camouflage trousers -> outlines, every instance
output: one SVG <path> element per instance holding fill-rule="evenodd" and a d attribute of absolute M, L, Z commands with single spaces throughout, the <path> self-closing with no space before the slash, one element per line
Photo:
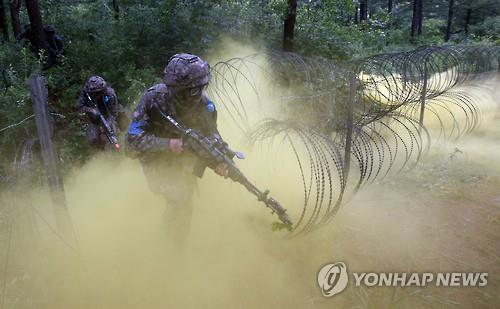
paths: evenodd
<path fill-rule="evenodd" d="M 111 146 L 106 136 L 105 131 L 103 127 L 91 121 L 87 121 L 88 125 L 86 133 L 88 142 L 92 147 L 102 150 L 111 149 Z M 119 130 L 117 123 L 114 119 L 110 118 L 106 119 L 110 125 L 116 135 L 118 136 Z"/>
<path fill-rule="evenodd" d="M 164 214 L 164 223 L 168 234 L 177 240 L 182 242 L 189 233 L 192 215 L 193 203 L 193 196 L 197 186 L 197 180 L 193 173 L 193 167 L 196 160 L 192 155 L 186 153 L 167 160 L 163 159 L 159 159 L 147 162 L 143 162 L 142 166 L 151 191 L 163 197 L 166 203 L 166 208 Z"/>

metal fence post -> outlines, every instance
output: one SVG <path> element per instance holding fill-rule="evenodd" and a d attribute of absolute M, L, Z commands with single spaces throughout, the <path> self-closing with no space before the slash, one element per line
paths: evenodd
<path fill-rule="evenodd" d="M 350 169 L 351 154 L 353 129 L 353 123 L 354 119 L 353 114 L 354 110 L 354 106 L 356 98 L 356 76 L 353 72 L 350 77 L 349 94 L 349 98 L 347 107 L 346 124 L 345 150 L 344 157 L 344 167 L 345 181 L 347 181 Z"/>
<path fill-rule="evenodd" d="M 42 156 L 45 168 L 47 174 L 47 178 L 57 225 L 59 230 L 69 232 L 72 228 L 69 214 L 67 209 L 63 181 L 58 169 L 57 160 L 57 156 L 51 135 L 50 116 L 48 109 L 48 91 L 46 87 L 42 76 L 36 75 L 29 80 L 29 85 L 38 133 Z"/>
<path fill-rule="evenodd" d="M 427 80 L 428 76 L 427 67 L 427 62 L 425 59 L 424 64 L 424 68 L 423 85 L 420 100 L 421 105 L 420 108 L 419 128 L 420 131 L 423 126 L 424 117 L 425 111 L 426 102 L 427 88 Z"/>

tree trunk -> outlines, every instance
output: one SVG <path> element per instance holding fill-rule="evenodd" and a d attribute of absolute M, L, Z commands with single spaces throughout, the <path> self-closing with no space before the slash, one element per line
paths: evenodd
<path fill-rule="evenodd" d="M 465 22 L 464 29 L 465 34 L 468 34 L 468 29 L 470 22 L 472 10 L 469 8 L 468 7 L 466 14 L 466 18 Z"/>
<path fill-rule="evenodd" d="M 360 22 L 364 20 L 367 20 L 368 16 L 368 0 L 361 0 L 359 1 L 360 9 Z"/>
<path fill-rule="evenodd" d="M 0 28 L 3 35 L 5 41 L 9 41 L 9 35 L 7 18 L 6 16 L 4 4 L 4 0 L 0 0 Z"/>
<path fill-rule="evenodd" d="M 356 6 L 355 9 L 355 14 L 354 18 L 355 24 L 358 24 L 359 22 L 359 6 Z"/>
<path fill-rule="evenodd" d="M 423 14 L 423 1 L 421 0 L 413 0 L 413 11 L 412 18 L 411 31 L 411 35 L 412 39 L 416 34 L 421 36 L 422 32 Z"/>
<path fill-rule="evenodd" d="M 11 0 L 10 3 L 10 10 L 12 26 L 14 37 L 17 39 L 21 33 L 21 28 L 20 17 L 19 17 L 21 2 L 18 0 Z"/>
<path fill-rule="evenodd" d="M 49 66 L 53 63 L 49 53 L 49 47 L 47 39 L 45 34 L 44 29 L 41 13 L 37 0 L 26 0 L 26 6 L 30 23 L 32 33 L 33 37 L 33 41 L 31 42 L 38 51 L 44 51 L 44 55 L 47 57 L 47 61 L 46 65 Z"/>
<path fill-rule="evenodd" d="M 412 15 L 411 32 L 411 37 L 413 38 L 417 32 L 418 24 L 418 0 L 412 0 L 413 11 Z"/>
<path fill-rule="evenodd" d="M 447 27 L 445 35 L 445 42 L 448 42 L 451 36 L 452 26 L 453 10 L 454 0 L 449 0 L 448 18 L 447 23 Z"/>
<path fill-rule="evenodd" d="M 291 52 L 293 51 L 293 47 L 294 29 L 296 20 L 296 16 L 297 0 L 289 0 L 288 3 L 288 13 L 284 22 L 284 28 L 283 49 L 284 51 Z"/>
<path fill-rule="evenodd" d="M 388 14 L 390 18 L 389 19 L 386 28 L 385 45 L 388 46 L 389 44 L 391 32 L 391 30 L 393 23 L 394 22 L 392 18 L 393 0 L 388 0 L 387 9 Z"/>
<path fill-rule="evenodd" d="M 118 0 L 113 0 L 112 3 L 113 12 L 113 16 L 115 20 L 119 20 L 120 6 L 119 8 Z"/>
<path fill-rule="evenodd" d="M 418 0 L 418 35 L 420 35 L 422 34 L 423 16 L 423 0 Z"/>

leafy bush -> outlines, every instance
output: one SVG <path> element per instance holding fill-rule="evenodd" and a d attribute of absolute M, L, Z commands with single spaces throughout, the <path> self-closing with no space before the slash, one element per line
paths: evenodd
<path fill-rule="evenodd" d="M 54 25 L 63 38 L 65 45 L 65 56 L 60 65 L 44 71 L 49 89 L 51 110 L 66 117 L 56 119 L 56 139 L 62 161 L 68 165 L 84 162 L 91 152 L 85 141 L 84 125 L 76 111 L 78 94 L 86 79 L 93 74 L 101 75 L 116 89 L 122 104 L 132 108 L 142 92 L 159 79 L 167 59 L 174 53 L 185 51 L 205 55 L 216 48 L 218 43 L 228 36 L 240 42 L 258 44 L 271 49 L 280 49 L 282 43 L 283 20 L 287 14 L 288 4 L 287 0 L 223 1 L 180 0 L 144 1 L 127 0 L 119 1 L 119 13 L 114 11 L 108 0 L 70 2 L 57 0 L 41 1 L 45 25 Z M 424 34 L 411 43 L 409 35 L 411 1 L 396 1 L 391 16 L 386 11 L 386 1 L 376 0 L 370 2 L 370 18 L 358 25 L 355 20 L 356 0 L 317 0 L 312 1 L 298 1 L 297 18 L 294 43 L 297 52 L 308 55 L 344 60 L 397 49 L 409 49 L 416 45 L 442 43 L 443 31 L 446 21 L 446 8 L 437 1 L 431 1 L 429 5 L 438 7 L 434 13 L 431 8 L 424 21 Z M 26 82 L 32 74 L 41 72 L 40 57 L 18 44 L 4 42 L 0 51 L 0 89 L 3 93 L 0 97 L 0 129 L 32 115 L 31 103 Z M 31 118 L 22 125 L 0 133 L 0 162 L 4 163 L 12 161 L 20 142 L 37 134 Z M 485 40 L 499 40 L 500 18 L 493 15 L 481 21 L 475 20 L 471 27 L 469 39 Z M 26 11 L 22 10 L 21 19 L 24 24 L 28 22 Z M 463 20 L 464 8 L 456 14 Z M 455 40 L 464 38 L 457 34 Z M 480 0 L 485 3 L 490 0 Z"/>

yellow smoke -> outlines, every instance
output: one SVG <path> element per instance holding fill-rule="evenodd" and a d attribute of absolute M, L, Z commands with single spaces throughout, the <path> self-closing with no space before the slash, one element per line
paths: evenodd
<path fill-rule="evenodd" d="M 27 223 L 19 215 L 13 216 L 12 243 L 8 264 L 5 255 L 0 256 L 0 261 L 7 271 L 0 270 L 0 282 L 6 282 L 2 295 L 5 307 L 70 308 L 327 308 L 369 304 L 374 307 L 402 304 L 410 307 L 430 303 L 413 295 L 398 304 L 392 292 L 386 294 L 352 288 L 330 299 L 323 298 L 316 282 L 316 275 L 321 266 L 329 262 L 344 261 L 351 269 L 374 271 L 440 270 L 454 265 L 442 255 L 463 253 L 462 243 L 452 233 L 444 238 L 434 237 L 452 222 L 446 215 L 447 206 L 433 196 L 422 202 L 414 198 L 416 184 L 396 190 L 379 184 L 365 190 L 339 214 L 332 224 L 311 235 L 292 239 L 283 239 L 282 233 L 271 233 L 270 224 L 275 218 L 241 186 L 219 177 L 210 171 L 199 182 L 199 192 L 195 197 L 192 228 L 186 243 L 181 247 L 174 245 L 166 235 L 162 217 L 165 207 L 163 199 L 150 192 L 139 162 L 125 158 L 101 155 L 92 159 L 82 168 L 75 168 L 65 179 L 67 202 L 78 239 L 77 243 L 72 242 L 69 235 L 57 233 L 48 226 L 55 226 L 47 191 L 18 188 L 17 195 L 3 196 L 1 253 L 6 253 L 9 233 L 5 210 L 10 209 L 11 213 L 29 213 L 35 218 Z M 247 150 L 240 134 L 219 105 L 220 115 L 220 132 L 233 146 L 246 152 L 248 159 L 237 162 L 244 172 L 261 188 L 267 188 L 292 212 L 292 220 L 296 218 L 301 206 L 303 195 L 296 164 L 288 149 L 275 147 L 272 154 L 265 149 Z M 499 131 L 492 125 L 476 136 L 466 140 L 458 146 L 468 155 L 459 164 L 474 169 L 486 160 L 498 171 L 498 147 L 491 142 L 500 138 Z M 248 49 L 226 42 L 220 52 L 213 55 L 211 61 L 249 53 Z M 262 106 L 251 100 L 247 109 L 254 124 L 259 113 L 274 114 L 272 103 Z M 243 95 L 251 97 L 253 91 L 244 88 Z M 79 252 L 74 252 L 64 241 L 68 241 Z M 451 243 L 446 252 L 439 247 Z M 32 231 L 26 228 L 25 224 L 32 224 Z M 471 256 L 460 256 L 468 262 Z M 433 294 L 436 302 L 443 300 Z"/>

